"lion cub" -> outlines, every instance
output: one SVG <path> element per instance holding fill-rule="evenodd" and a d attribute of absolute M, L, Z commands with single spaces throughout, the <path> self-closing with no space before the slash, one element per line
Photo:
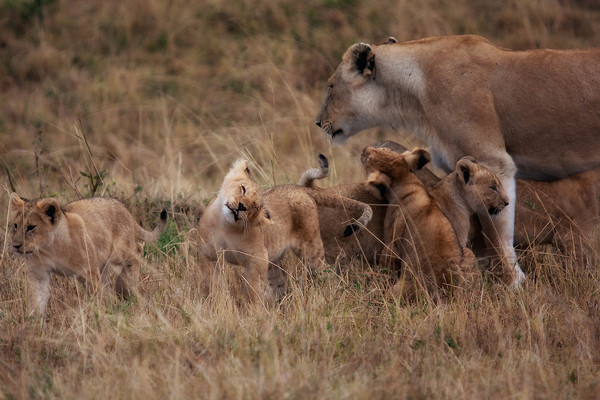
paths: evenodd
<path fill-rule="evenodd" d="M 224 179 L 222 186 L 216 198 L 208 205 L 199 222 L 200 252 L 210 260 L 217 261 L 219 250 L 223 250 L 226 262 L 244 266 L 243 275 L 248 285 L 248 297 L 253 301 L 270 296 L 270 289 L 265 284 L 270 265 L 275 276 L 283 270 L 282 260 L 287 249 L 291 249 L 297 256 L 305 260 L 314 269 L 320 270 L 324 265 L 324 256 L 323 245 L 319 231 L 318 204 L 340 207 L 341 197 L 324 194 L 318 191 L 296 185 L 286 185 L 276 186 L 262 192 L 257 184 L 251 177 L 247 160 L 239 159 L 234 164 Z M 350 235 L 358 228 L 368 223 L 372 215 L 371 209 L 368 205 L 349 199 L 343 199 L 344 206 L 360 209 L 362 213 L 356 223 L 345 227 L 346 234 Z"/>
<path fill-rule="evenodd" d="M 382 259 L 384 263 L 401 267 L 403 278 L 395 285 L 394 292 L 400 293 L 409 298 L 414 297 L 418 285 L 422 284 L 435 299 L 447 293 L 454 287 L 459 286 L 478 278 L 478 274 L 474 266 L 475 260 L 473 253 L 460 243 L 450 221 L 443 213 L 438 203 L 431 196 L 423 184 L 413 172 L 430 161 L 430 154 L 421 148 L 401 154 L 386 148 L 367 147 L 362 151 L 361 160 L 366 170 L 371 172 L 378 171 L 386 175 L 391 179 L 390 194 L 390 203 L 384 223 L 384 241 L 386 245 Z"/>
<path fill-rule="evenodd" d="M 167 216 L 165 209 L 161 213 L 159 226 L 152 232 L 147 231 L 140 227 L 123 204 L 115 199 L 105 198 L 93 198 L 74 201 L 61 207 L 55 199 L 51 198 L 32 200 L 23 199 L 13 192 L 10 199 L 11 209 L 12 244 L 15 252 L 26 259 L 28 278 L 31 287 L 35 305 L 39 314 L 44 314 L 50 294 L 49 290 L 50 272 L 66 276 L 74 275 L 95 286 L 100 280 L 107 286 L 111 267 L 119 268 L 115 290 L 120 296 L 129 297 L 138 280 L 142 255 L 142 248 L 139 242 L 155 242 L 166 226 Z"/>
<path fill-rule="evenodd" d="M 362 257 L 368 262 L 375 262 L 383 247 L 383 223 L 387 209 L 388 200 L 385 191 L 389 185 L 389 181 L 381 184 L 386 186 L 375 187 L 366 181 L 352 184 L 347 184 L 326 188 L 318 188 L 314 181 L 328 176 L 328 159 L 324 155 L 319 155 L 320 168 L 310 168 L 303 173 L 298 183 L 301 186 L 338 196 L 342 199 L 353 199 L 367 204 L 371 207 L 373 215 L 369 223 L 354 235 L 348 235 L 337 228 L 339 222 L 360 218 L 360 210 L 345 206 L 344 200 L 341 207 L 331 207 L 318 205 L 320 235 L 323 241 L 326 261 L 331 264 L 342 261 L 346 263 L 355 258 Z M 385 175 L 380 179 L 385 181 Z"/>

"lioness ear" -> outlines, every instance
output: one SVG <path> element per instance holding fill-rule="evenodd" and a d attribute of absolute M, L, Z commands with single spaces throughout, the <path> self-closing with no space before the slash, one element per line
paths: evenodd
<path fill-rule="evenodd" d="M 10 200 L 11 208 L 16 208 L 23 207 L 25 203 L 20 197 L 17 193 L 12 193 L 10 197 Z"/>
<path fill-rule="evenodd" d="M 474 173 L 477 166 L 477 161 L 471 157 L 467 156 L 462 158 L 457 162 L 456 166 L 456 170 L 460 179 L 465 183 L 463 184 L 469 184 L 471 178 Z"/>
<path fill-rule="evenodd" d="M 53 224 L 55 223 L 59 216 L 59 210 L 60 210 L 58 202 L 54 199 L 51 198 L 47 199 L 43 199 L 38 201 L 37 205 L 40 210 L 42 210 L 45 215 L 50 218 L 50 223 Z"/>
<path fill-rule="evenodd" d="M 407 163 L 409 167 L 414 171 L 422 169 L 425 165 L 431 161 L 431 154 L 427 150 L 420 148 L 415 148 L 406 158 Z"/>
<path fill-rule="evenodd" d="M 373 72 L 375 65 L 375 56 L 372 51 L 371 46 L 365 43 L 359 43 L 354 45 L 351 49 L 351 53 L 352 61 L 358 72 L 364 77 L 370 76 Z"/>

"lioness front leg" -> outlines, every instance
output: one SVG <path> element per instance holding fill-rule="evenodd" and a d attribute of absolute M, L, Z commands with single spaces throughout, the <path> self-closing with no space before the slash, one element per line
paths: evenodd
<path fill-rule="evenodd" d="M 493 219 L 487 214 L 479 216 L 482 227 L 482 233 L 489 241 L 492 247 L 501 259 L 502 274 L 504 282 L 512 288 L 518 288 L 525 277 L 518 263 L 516 252 L 513 245 L 514 235 L 514 226 L 516 195 L 516 182 L 514 176 L 507 176 L 498 172 L 498 176 L 509 198 L 509 204 L 496 216 Z"/>

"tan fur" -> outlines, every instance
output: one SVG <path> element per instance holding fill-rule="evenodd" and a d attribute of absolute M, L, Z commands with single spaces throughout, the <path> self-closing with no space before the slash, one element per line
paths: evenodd
<path fill-rule="evenodd" d="M 199 250 L 210 260 L 216 261 L 220 250 L 223 250 L 227 261 L 244 267 L 244 277 L 247 281 L 249 298 L 254 301 L 270 294 L 270 289 L 265 284 L 270 264 L 274 270 L 273 274 L 277 276 L 278 271 L 283 271 L 282 259 L 287 249 L 291 249 L 297 256 L 305 260 L 313 268 L 319 270 L 324 266 L 324 254 L 322 241 L 319 232 L 319 222 L 317 203 L 330 206 L 339 206 L 340 198 L 295 185 L 283 185 L 274 187 L 262 192 L 256 182 L 251 179 L 247 161 L 238 159 L 225 178 L 219 194 L 207 207 L 199 223 L 199 232 L 202 243 Z M 369 206 L 349 199 L 343 203 L 362 210 L 361 221 L 357 227 L 368 223 L 372 213 Z"/>
<path fill-rule="evenodd" d="M 505 257 L 504 280 L 515 288 L 524 276 L 517 265 L 513 244 L 516 189 L 515 174 L 525 179 L 546 180 L 562 178 L 600 166 L 600 158 L 596 157 L 600 149 L 600 115 L 597 111 L 600 101 L 600 49 L 512 51 L 500 48 L 479 36 L 448 36 L 374 46 L 363 43 L 354 44 L 345 53 L 342 61 L 330 79 L 326 98 L 316 122 L 335 139 L 343 140 L 362 130 L 375 126 L 388 126 L 405 129 L 414 133 L 429 144 L 437 165 L 450 172 L 460 157 L 470 155 L 497 174 L 509 197 L 507 211 L 497 218 L 491 229 L 499 233 L 488 232 L 497 244 L 500 255 Z M 562 158 L 566 151 L 571 156 Z"/>
<path fill-rule="evenodd" d="M 116 289 L 117 293 L 126 297 L 130 295 L 138 281 L 142 254 L 139 242 L 154 242 L 166 225 L 166 211 L 162 212 L 159 226 L 152 232 L 146 231 L 139 226 L 124 205 L 116 200 L 108 198 L 94 198 L 75 201 L 61 207 L 55 199 L 49 198 L 34 200 L 26 200 L 13 193 L 11 197 L 11 211 L 12 243 L 14 251 L 26 259 L 29 281 L 37 310 L 40 314 L 44 314 L 49 296 L 49 288 L 50 272 L 66 276 L 74 275 L 93 285 L 98 285 L 101 279 L 105 287 L 108 283 L 111 266 L 120 269 L 117 279 Z"/>
<path fill-rule="evenodd" d="M 517 179 L 517 197 L 515 235 L 515 246 L 526 247 L 532 244 L 553 244 L 564 254 L 572 258 L 578 266 L 596 263 L 595 251 L 590 245 L 592 238 L 600 216 L 600 167 L 592 170 L 563 179 L 550 182 L 539 182 Z"/>
<path fill-rule="evenodd" d="M 371 185 L 367 181 L 353 184 L 348 184 L 327 188 L 318 188 L 314 180 L 326 178 L 328 174 L 327 161 L 320 158 L 321 167 L 308 169 L 303 174 L 297 184 L 337 196 L 341 199 L 341 207 L 331 207 L 318 205 L 319 223 L 320 234 L 323 241 L 325 257 L 326 261 L 331 264 L 338 262 L 346 263 L 357 257 L 361 257 L 369 262 L 374 262 L 383 248 L 383 222 L 387 209 L 387 194 L 378 187 Z M 355 235 L 345 236 L 343 231 L 339 227 L 341 221 L 350 221 L 359 218 L 361 210 L 355 210 L 345 205 L 344 199 L 353 199 L 369 205 L 373 212 L 373 216 L 365 228 L 358 231 Z M 391 183 L 383 177 L 378 180 L 383 181 L 381 188 L 386 191 Z"/>
<path fill-rule="evenodd" d="M 508 198 L 498 178 L 493 172 L 477 162 L 474 158 L 468 156 L 462 158 L 457 162 L 455 170 L 432 186 L 428 187 L 428 191 L 440 206 L 442 211 L 451 223 L 461 244 L 465 247 L 474 234 L 472 227 L 472 221 L 480 215 L 489 218 L 495 218 L 508 204 Z"/>
<path fill-rule="evenodd" d="M 391 189 L 390 204 L 384 221 L 384 235 L 386 246 L 383 258 L 384 262 L 402 267 L 404 277 L 395 286 L 396 293 L 400 291 L 412 298 L 417 284 L 423 284 L 434 297 L 438 297 L 458 286 L 463 286 L 467 282 L 471 283 L 478 275 L 474 267 L 475 258 L 471 251 L 461 245 L 449 220 L 445 217 L 436 201 L 430 196 L 424 185 L 412 171 L 417 170 L 427 159 L 428 153 L 419 148 L 409 153 L 399 154 L 385 148 L 366 147 L 360 157 L 367 171 L 379 171 L 391 177 Z"/>

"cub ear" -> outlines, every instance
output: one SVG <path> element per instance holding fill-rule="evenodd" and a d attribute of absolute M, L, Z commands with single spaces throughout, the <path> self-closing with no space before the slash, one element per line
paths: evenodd
<path fill-rule="evenodd" d="M 57 201 L 51 198 L 46 198 L 38 201 L 37 206 L 50 220 L 50 222 L 53 226 L 59 217 L 60 207 Z"/>
<path fill-rule="evenodd" d="M 250 175 L 249 163 L 247 159 L 240 158 L 235 161 L 231 169 L 231 172 L 237 171 L 240 172 L 245 172 L 249 177 Z"/>
<path fill-rule="evenodd" d="M 376 189 L 381 201 L 382 200 L 386 200 L 389 194 L 392 181 L 390 177 L 386 174 L 379 171 L 375 171 L 370 173 L 367 179 L 367 183 Z"/>
<path fill-rule="evenodd" d="M 391 36 L 389 36 L 385 44 L 393 44 L 398 43 L 397 39 Z"/>
<path fill-rule="evenodd" d="M 406 157 L 406 161 L 410 169 L 414 171 L 421 170 L 425 165 L 431 161 L 431 154 L 427 150 L 420 148 L 416 148 L 410 152 Z"/>
<path fill-rule="evenodd" d="M 372 50 L 371 46 L 365 43 L 357 43 L 349 49 L 350 61 L 355 68 L 358 73 L 364 77 L 370 76 L 373 72 L 375 65 L 375 56 Z"/>
<path fill-rule="evenodd" d="M 469 184 L 474 173 L 478 165 L 477 161 L 473 157 L 467 156 L 462 158 L 457 162 L 456 166 L 456 170 L 458 174 L 459 178 L 465 184 Z"/>
<path fill-rule="evenodd" d="M 10 202 L 11 208 L 19 208 L 24 206 L 25 202 L 17 193 L 12 193 L 10 197 Z"/>
<path fill-rule="evenodd" d="M 273 224 L 269 211 L 267 210 L 263 207 L 261 207 L 260 214 L 261 222 L 262 222 L 266 224 Z"/>

